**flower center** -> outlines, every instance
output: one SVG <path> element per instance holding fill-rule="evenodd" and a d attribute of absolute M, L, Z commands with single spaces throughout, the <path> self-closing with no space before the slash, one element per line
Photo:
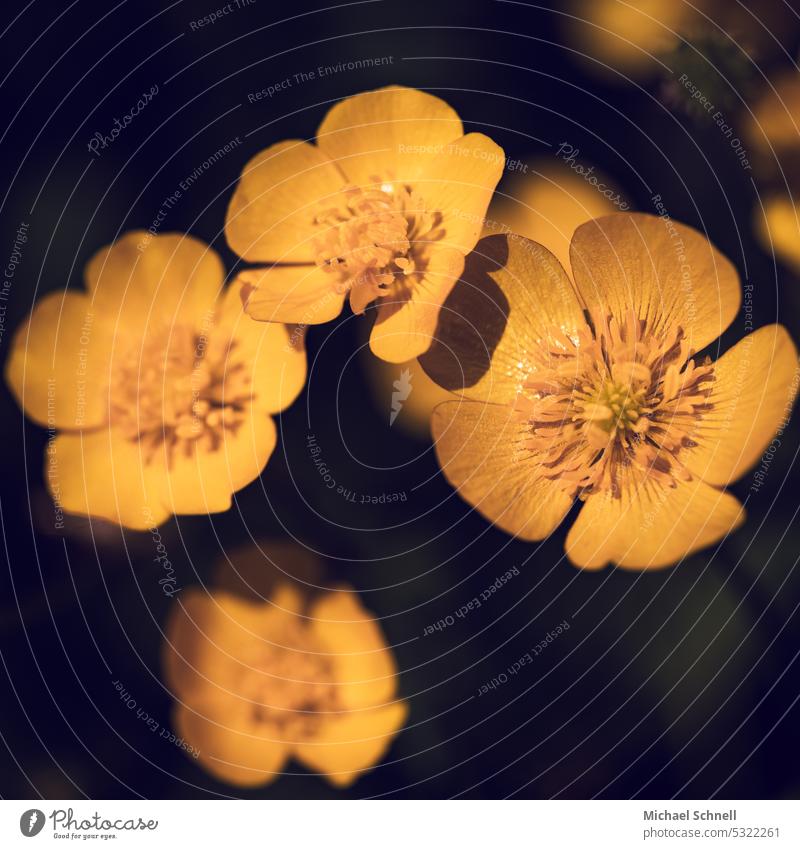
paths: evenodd
<path fill-rule="evenodd" d="M 168 326 L 162 332 L 149 330 L 144 341 L 135 343 L 113 363 L 110 390 L 111 421 L 130 441 L 139 441 L 150 458 L 163 443 L 167 449 L 167 459 L 171 464 L 174 451 L 182 449 L 188 457 L 193 445 L 198 443 L 210 450 L 216 450 L 222 443 L 226 430 L 236 430 L 243 420 L 250 393 L 250 378 L 244 363 L 230 363 L 230 357 L 237 345 L 233 340 L 217 363 L 208 358 L 208 339 L 205 328 L 198 332 L 194 327 Z M 206 323 L 209 330 L 214 316 Z"/>
<path fill-rule="evenodd" d="M 532 371 L 515 404 L 517 415 L 531 427 L 524 446 L 536 454 L 541 475 L 557 482 L 572 494 L 584 497 L 594 492 L 610 490 L 615 497 L 620 497 L 619 472 L 624 467 L 634 467 L 639 473 L 666 486 L 674 486 L 678 480 L 689 480 L 690 474 L 678 458 L 682 450 L 694 446 L 693 436 L 702 417 L 712 408 L 708 400 L 714 380 L 713 366 L 708 359 L 699 367 L 688 357 L 691 353 L 682 328 L 676 327 L 663 337 L 648 333 L 645 323 L 631 312 L 623 327 L 614 318 L 593 316 L 592 327 L 586 326 L 575 338 L 557 330 L 534 354 Z"/>
<path fill-rule="evenodd" d="M 312 222 L 319 228 L 313 243 L 318 267 L 337 276 L 335 286 L 338 292 L 350 291 L 350 303 L 354 312 L 361 313 L 372 300 L 410 288 L 425 266 L 425 248 L 428 243 L 441 237 L 443 233 L 439 228 L 442 218 L 441 213 L 428 211 L 418 193 L 409 186 L 391 180 L 372 177 L 373 184 L 365 188 L 346 186 L 329 202 L 319 207 Z"/>
<path fill-rule="evenodd" d="M 251 702 L 252 718 L 269 734 L 290 742 L 312 738 L 318 729 L 323 714 L 336 712 L 339 708 L 332 664 L 306 629 L 297 623 L 293 623 L 275 637 L 275 644 L 260 643 L 250 649 L 247 657 L 243 659 L 249 668 L 241 682 L 241 694 Z"/>

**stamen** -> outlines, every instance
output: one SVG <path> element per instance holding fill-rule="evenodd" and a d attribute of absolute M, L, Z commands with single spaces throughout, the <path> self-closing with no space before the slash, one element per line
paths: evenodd
<path fill-rule="evenodd" d="M 193 444 L 214 452 L 222 445 L 227 431 L 235 432 L 244 420 L 246 407 L 251 395 L 250 377 L 244 363 L 235 363 L 236 344 L 233 340 L 214 363 L 209 360 L 207 339 L 192 328 L 169 326 L 161 332 L 151 330 L 142 344 L 124 353 L 112 364 L 111 421 L 129 440 L 140 442 L 147 463 L 161 447 L 166 449 L 168 466 L 172 464 L 177 451 L 190 456 Z"/>
<path fill-rule="evenodd" d="M 584 498 L 594 492 L 610 490 L 615 497 L 620 497 L 619 469 L 632 466 L 663 486 L 671 486 L 692 476 L 678 458 L 681 451 L 695 445 L 693 438 L 702 417 L 713 407 L 708 401 L 715 377 L 709 359 L 700 365 L 688 358 L 690 353 L 683 330 L 677 326 L 661 337 L 648 332 L 646 325 L 631 311 L 622 323 L 605 314 L 591 315 L 591 323 L 573 338 L 560 331 L 549 340 L 543 340 L 533 358 L 533 368 L 515 404 L 515 416 L 530 426 L 529 434 L 523 445 L 537 456 L 541 475 L 562 485 L 570 494 Z"/>
<path fill-rule="evenodd" d="M 354 312 L 360 313 L 375 299 L 399 293 L 413 285 L 416 279 L 425 269 L 427 244 L 444 236 L 440 226 L 442 214 L 429 212 L 416 191 L 409 186 L 392 180 L 372 177 L 372 185 L 366 188 L 347 186 L 313 216 L 313 222 L 319 230 L 313 242 L 318 267 L 335 276 L 333 287 L 339 293 L 350 291 L 350 303 Z"/>

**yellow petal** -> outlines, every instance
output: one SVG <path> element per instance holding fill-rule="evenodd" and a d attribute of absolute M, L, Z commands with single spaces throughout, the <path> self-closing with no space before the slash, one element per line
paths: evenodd
<path fill-rule="evenodd" d="M 240 256 L 250 262 L 313 262 L 316 256 L 312 242 L 317 226 L 313 223 L 320 204 L 331 198 L 344 184 L 344 178 L 321 149 L 301 140 L 287 140 L 271 146 L 250 160 L 245 167 L 232 199 L 226 216 L 225 231 L 229 245 Z"/>
<path fill-rule="evenodd" d="M 380 705 L 392 699 L 396 691 L 396 665 L 391 651 L 387 646 L 379 624 L 360 604 L 354 592 L 342 590 L 325 594 L 311 609 L 309 626 L 320 642 L 333 665 L 337 699 L 344 709 L 353 710 Z"/>
<path fill-rule="evenodd" d="M 690 25 L 700 14 L 691 4 L 673 2 L 669 0 L 640 0 L 635 5 L 619 0 L 573 0 L 567 13 L 559 19 L 569 43 L 575 47 L 577 56 L 586 60 L 586 66 L 593 72 L 621 82 L 663 69 L 656 56 L 674 48 L 679 39 L 678 31 Z M 621 74 L 612 74 L 612 69 L 618 70 Z"/>
<path fill-rule="evenodd" d="M 243 650 L 263 640 L 269 642 L 271 634 L 279 634 L 287 621 L 301 612 L 303 600 L 299 593 L 287 583 L 279 584 L 268 601 L 256 603 L 242 599 L 225 592 L 206 593 L 192 588 L 177 592 L 166 628 L 166 638 L 163 648 L 163 662 L 166 682 L 177 699 L 189 702 L 195 707 L 224 698 L 234 699 L 238 681 L 246 670 L 242 665 Z"/>
<path fill-rule="evenodd" d="M 800 113 L 800 74 L 794 69 L 779 75 L 774 75 L 753 108 L 752 115 L 745 127 L 749 144 L 760 151 L 771 160 L 785 152 L 795 151 L 800 143 L 800 122 L 797 117 Z"/>
<path fill-rule="evenodd" d="M 744 510 L 736 498 L 699 480 L 679 481 L 674 488 L 664 487 L 650 479 L 643 480 L 625 469 L 621 473 L 622 493 L 620 498 L 614 498 L 609 491 L 589 496 L 567 536 L 566 545 L 567 556 L 578 567 L 597 570 L 610 562 L 626 568 L 639 570 L 669 566 L 698 550 L 714 544 L 736 529 L 744 521 Z"/>
<path fill-rule="evenodd" d="M 515 400 L 531 369 L 531 352 L 540 340 L 550 340 L 553 328 L 573 335 L 585 325 L 584 317 L 566 272 L 551 253 L 540 245 L 517 236 L 496 235 L 482 239 L 466 260 L 464 272 L 440 311 L 435 340 L 429 351 L 419 358 L 427 374 L 443 388 L 479 400 L 511 403 Z"/>
<path fill-rule="evenodd" d="M 503 171 L 505 160 L 504 151 L 486 136 L 478 133 L 471 133 L 448 144 L 441 151 L 419 155 L 420 173 L 413 184 L 423 201 L 427 210 L 440 212 L 442 216 L 441 228 L 444 232 L 442 243 L 466 254 L 474 247 L 482 231 L 489 202 Z"/>
<path fill-rule="evenodd" d="M 6 380 L 20 405 L 30 417 L 43 426 L 62 429 L 76 429 L 97 427 L 106 421 L 108 407 L 107 376 L 112 340 L 112 335 L 102 316 L 94 311 L 87 296 L 73 292 L 49 294 L 38 302 L 27 322 L 16 331 L 6 366 Z"/>
<path fill-rule="evenodd" d="M 456 282 L 464 266 L 464 257 L 457 249 L 438 246 L 429 251 L 428 265 L 422 278 L 414 283 L 409 293 L 396 297 L 390 295 L 380 300 L 377 318 L 370 337 L 370 348 L 375 355 L 389 362 L 403 362 L 419 355 L 430 347 L 436 328 L 440 309 Z"/>
<path fill-rule="evenodd" d="M 756 231 L 763 248 L 770 254 L 774 253 L 781 260 L 792 266 L 796 270 L 800 271 L 800 205 L 793 199 L 783 196 L 775 196 L 764 201 L 764 208 L 757 207 L 755 218 Z"/>
<path fill-rule="evenodd" d="M 633 307 L 638 317 L 647 320 L 649 331 L 665 334 L 677 325 L 683 328 L 692 348 L 698 351 L 713 341 L 729 326 L 739 309 L 741 293 L 738 275 L 733 265 L 701 234 L 689 227 L 660 217 L 638 213 L 620 213 L 584 223 L 574 234 L 570 251 L 575 283 L 587 307 L 611 315 L 624 322 Z"/>
<path fill-rule="evenodd" d="M 608 177 L 584 161 L 582 157 L 576 156 L 576 163 L 588 172 L 587 177 L 581 176 L 566 164 L 549 160 L 536 160 L 531 163 L 529 172 L 514 175 L 504 193 L 496 192 L 489 209 L 485 235 L 514 233 L 541 244 L 553 253 L 563 267 L 570 273 L 569 247 L 573 235 L 578 226 L 591 219 L 629 208 L 628 203 Z M 570 151 L 566 149 L 562 156 L 568 157 Z"/>
<path fill-rule="evenodd" d="M 516 420 L 511 407 L 467 401 L 453 401 L 439 405 L 433 413 L 432 428 L 438 460 L 444 474 L 461 496 L 491 522 L 509 534 L 531 541 L 544 539 L 560 524 L 572 504 L 572 499 L 554 482 L 540 479 L 537 458 L 521 444 L 528 436 L 528 426 Z"/>
<path fill-rule="evenodd" d="M 324 323 L 334 319 L 341 313 L 346 293 L 336 291 L 337 279 L 334 274 L 326 272 L 314 265 L 277 266 L 267 269 L 254 269 L 242 272 L 235 280 L 245 288 L 247 298 L 245 310 L 254 320 L 314 325 Z"/>
<path fill-rule="evenodd" d="M 277 414 L 294 401 L 304 386 L 306 375 L 306 355 L 302 330 L 281 324 L 255 321 L 244 312 L 241 295 L 241 285 L 235 281 L 227 290 L 219 307 L 217 324 L 210 335 L 208 355 L 210 361 L 221 365 L 225 375 L 223 397 L 234 397 L 240 384 L 240 371 L 245 370 L 250 376 L 250 393 L 248 400 L 254 408 Z"/>
<path fill-rule="evenodd" d="M 206 716 L 193 710 L 188 705 L 179 704 L 174 713 L 174 722 L 178 735 L 198 752 L 197 759 L 206 770 L 221 781 L 243 787 L 259 786 L 272 782 L 279 774 L 289 754 L 288 746 L 281 741 L 266 736 L 257 726 L 244 723 L 239 718 L 221 711 L 214 711 L 212 715 Z"/>
<path fill-rule="evenodd" d="M 375 709 L 350 713 L 328 719 L 322 724 L 320 732 L 313 740 L 299 745 L 294 750 L 295 758 L 312 770 L 324 774 L 332 784 L 338 787 L 346 787 L 353 783 L 363 772 L 371 768 L 382 758 L 407 718 L 407 706 L 405 702 L 398 702 Z"/>
<path fill-rule="evenodd" d="M 66 512 L 103 518 L 132 529 L 143 530 L 162 523 L 170 514 L 163 503 L 166 481 L 163 467 L 147 464 L 138 444 L 126 438 L 113 428 L 105 427 L 99 430 L 86 433 L 61 433 L 49 444 L 45 454 L 45 478 L 52 496 L 58 501 Z"/>
<path fill-rule="evenodd" d="M 421 159 L 430 149 L 445 145 L 463 135 L 463 126 L 456 112 L 442 100 L 425 92 L 397 86 L 391 86 L 377 90 L 365 92 L 342 101 L 331 108 L 317 131 L 317 144 L 342 170 L 349 181 L 359 185 L 370 184 L 375 177 L 410 181 L 419 174 L 422 164 Z"/>
<path fill-rule="evenodd" d="M 201 329 L 213 315 L 216 299 L 222 288 L 225 270 L 217 253 L 200 241 L 184 234 L 168 234 L 152 236 L 144 231 L 132 231 L 97 253 L 86 266 L 85 277 L 93 308 L 111 326 L 116 334 L 124 334 L 138 338 L 146 327 L 152 332 L 168 334 L 177 323 Z"/>
<path fill-rule="evenodd" d="M 714 406 L 702 419 L 692 438 L 698 445 L 679 457 L 693 473 L 709 483 L 722 486 L 738 478 L 759 459 L 777 431 L 786 426 L 797 392 L 799 378 L 797 350 L 786 329 L 779 325 L 769 325 L 749 334 L 715 363 L 713 389 L 708 401 Z"/>
<path fill-rule="evenodd" d="M 219 446 L 212 450 L 204 437 L 193 442 L 186 441 L 171 449 L 165 444 L 159 447 L 150 464 L 161 464 L 167 483 L 165 497 L 166 506 L 174 514 L 201 514 L 223 512 L 231 508 L 232 494 L 255 480 L 267 464 L 277 442 L 276 427 L 269 414 L 251 405 L 245 418 L 235 429 L 225 429 Z"/>

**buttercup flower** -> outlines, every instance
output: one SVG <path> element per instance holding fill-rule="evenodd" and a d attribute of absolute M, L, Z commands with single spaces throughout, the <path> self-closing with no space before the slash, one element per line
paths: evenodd
<path fill-rule="evenodd" d="M 584 503 L 566 539 L 566 554 L 578 567 L 599 568 L 610 562 L 637 569 L 668 565 L 732 532 L 745 517 L 740 502 L 721 488 L 738 478 L 758 459 L 789 412 L 797 387 L 797 352 L 785 329 L 775 324 L 754 331 L 716 361 L 696 356 L 730 325 L 740 306 L 740 284 L 734 267 L 693 229 L 655 216 L 621 213 L 589 221 L 577 229 L 571 243 L 572 281 L 553 255 L 540 245 L 518 237 L 495 236 L 482 240 L 467 265 L 461 286 L 485 320 L 481 338 L 476 338 L 468 315 L 459 320 L 457 305 L 443 312 L 436 345 L 421 359 L 429 374 L 448 389 L 460 391 L 465 398 L 438 406 L 432 424 L 441 469 L 463 497 L 503 530 L 527 540 L 542 540 L 562 522 L 576 498 Z"/>
<path fill-rule="evenodd" d="M 397 670 L 394 659 L 375 620 L 363 609 L 353 591 L 339 590 L 324 594 L 308 607 L 295 587 L 284 582 L 277 586 L 268 602 L 254 603 L 224 592 L 208 595 L 194 589 L 182 594 L 168 624 L 165 651 L 166 679 L 176 698 L 174 721 L 178 734 L 198 752 L 198 760 L 214 777 L 239 786 L 262 785 L 277 778 L 290 756 L 341 788 L 349 785 L 381 759 L 407 717 L 407 703 L 395 699 Z"/>
<path fill-rule="evenodd" d="M 774 252 L 776 256 L 793 268 L 795 272 L 800 273 L 800 207 L 797 200 L 784 195 L 774 195 L 763 199 L 763 208 L 760 204 L 756 209 L 755 224 L 756 233 L 763 247 L 768 253 Z"/>
<path fill-rule="evenodd" d="M 246 165 L 228 211 L 225 229 L 230 246 L 247 262 L 267 263 L 269 267 L 245 271 L 237 278 L 247 287 L 246 310 L 254 319 L 309 324 L 328 322 L 340 313 L 346 296 L 357 315 L 375 300 L 379 305 L 370 343 L 374 354 L 393 363 L 411 359 L 428 348 L 439 309 L 463 269 L 463 258 L 476 244 L 488 203 L 504 167 L 504 152 L 486 136 L 476 133 L 465 135 L 458 115 L 443 100 L 420 91 L 394 86 L 354 96 L 333 106 L 319 127 L 315 145 L 301 140 L 282 141 L 259 154 Z"/>
<path fill-rule="evenodd" d="M 177 233 L 152 237 L 145 232 L 131 232 L 93 256 L 85 270 L 87 292 L 68 291 L 50 294 L 38 303 L 26 324 L 16 332 L 6 371 L 7 382 L 27 414 L 52 432 L 44 463 L 49 492 L 64 511 L 104 518 L 130 528 L 142 529 L 162 523 L 172 514 L 192 514 L 225 511 L 231 506 L 231 495 L 259 476 L 276 444 L 276 428 L 269 414 L 280 412 L 299 394 L 305 379 L 305 351 L 282 325 L 259 325 L 242 314 L 239 286 L 223 291 L 224 267 L 215 252 L 197 240 Z"/>

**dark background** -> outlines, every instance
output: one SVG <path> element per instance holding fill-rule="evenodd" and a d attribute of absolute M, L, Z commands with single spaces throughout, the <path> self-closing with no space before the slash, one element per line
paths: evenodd
<path fill-rule="evenodd" d="M 337 322 L 310 330 L 308 390 L 280 419 L 280 443 L 261 480 L 239 493 L 229 514 L 172 519 L 161 531 L 182 586 L 210 582 L 219 558 L 250 540 L 297 538 L 324 558 L 326 575 L 357 587 L 394 646 L 412 715 L 381 766 L 344 792 L 294 765 L 274 784 L 244 795 L 268 797 L 402 796 L 409 797 L 798 797 L 799 692 L 797 426 L 790 424 L 759 492 L 749 494 L 750 474 L 732 489 L 747 505 L 749 520 L 731 539 L 668 570 L 642 574 L 611 569 L 582 574 L 563 558 L 564 526 L 540 546 L 515 542 L 470 511 L 439 475 L 431 444 L 388 428 L 389 397 L 372 399 L 365 367 L 370 317 L 355 319 L 346 311 Z M 772 177 L 743 170 L 728 142 L 706 116 L 692 114 L 670 83 L 687 61 L 738 128 L 756 91 L 790 62 L 774 43 L 749 58 L 716 34 L 712 50 L 691 46 L 664 60 L 669 70 L 628 82 L 579 59 L 564 38 L 567 4 L 552 8 L 514 3 L 366 2 L 321 11 L 257 0 L 197 32 L 189 24 L 223 4 L 103 2 L 11 4 L 0 47 L 5 63 L 0 150 L 3 265 L 23 220 L 29 235 L 11 293 L 0 352 L 3 363 L 15 329 L 43 292 L 81 285 L 82 267 L 92 254 L 127 229 L 147 227 L 164 201 L 197 166 L 237 135 L 243 142 L 204 174 L 172 210 L 161 231 L 187 231 L 213 244 L 235 270 L 221 231 L 228 200 L 243 165 L 254 153 L 284 138 L 312 138 L 329 105 L 343 97 L 394 82 L 429 90 L 454 105 L 468 128 L 490 134 L 513 160 L 551 156 L 564 140 L 614 179 L 638 209 L 652 211 L 651 196 L 659 192 L 673 217 L 705 231 L 753 286 L 754 326 L 779 320 L 800 340 L 799 280 L 758 246 L 751 227 L 752 210 Z M 24 419 L 3 386 L 0 397 L 3 564 L 0 580 L 0 793 L 6 797 L 182 797 L 240 795 L 201 771 L 194 760 L 155 735 L 121 702 L 112 682 L 119 679 L 144 710 L 168 726 L 171 699 L 160 681 L 160 634 L 172 602 L 160 590 L 151 537 L 76 518 L 57 532 L 41 474 L 46 432 Z M 390 66 L 336 73 L 250 104 L 246 94 L 321 65 L 382 56 L 394 57 Z M 323 487 L 305 445 L 313 432 L 337 481 L 368 494 L 404 491 L 408 500 L 384 505 L 352 504 Z M 565 619 L 572 627 L 514 679 L 481 697 L 475 693 Z M 425 627 L 454 612 L 514 565 L 520 573 L 478 611 L 424 638 Z M 88 140 L 110 128 L 155 83 L 160 93 L 99 158 L 87 152 Z M 723 350 L 743 335 L 743 314 L 721 340 Z M 790 55 L 797 55 L 797 30 L 778 31 Z"/>

